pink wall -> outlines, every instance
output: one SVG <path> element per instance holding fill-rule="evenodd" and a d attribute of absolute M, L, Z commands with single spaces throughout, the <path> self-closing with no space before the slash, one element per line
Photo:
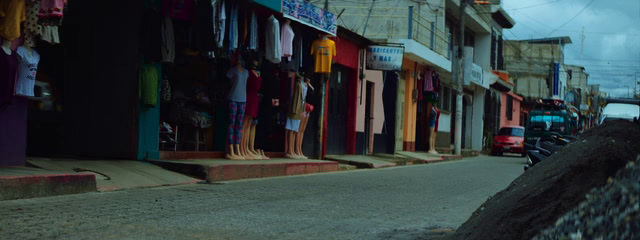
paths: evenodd
<path fill-rule="evenodd" d="M 509 126 L 517 126 L 521 125 L 520 123 L 521 103 L 523 98 L 510 92 L 508 93 L 502 93 L 501 106 L 500 127 Z M 508 120 L 506 115 L 507 111 L 507 105 L 508 95 L 511 95 L 513 98 L 513 108 L 508 110 L 512 112 L 512 119 Z"/>

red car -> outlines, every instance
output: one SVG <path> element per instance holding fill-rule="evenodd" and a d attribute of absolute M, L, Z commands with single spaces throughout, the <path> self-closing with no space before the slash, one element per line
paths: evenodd
<path fill-rule="evenodd" d="M 499 156 L 505 153 L 517 153 L 523 156 L 527 155 L 524 149 L 524 142 L 525 140 L 524 135 L 525 127 L 517 126 L 505 126 L 499 130 L 498 135 L 494 138 L 492 150 L 492 155 Z"/>

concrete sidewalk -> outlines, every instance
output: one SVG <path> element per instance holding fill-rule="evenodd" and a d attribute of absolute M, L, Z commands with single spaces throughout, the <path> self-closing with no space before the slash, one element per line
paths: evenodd
<path fill-rule="evenodd" d="M 7 200 L 28 198 L 52 196 L 58 195 L 84 193 L 97 191 L 95 174 L 80 173 L 59 171 L 53 171 L 29 167 L 7 167 L 5 168 L 0 168 L 0 200 Z"/>
<path fill-rule="evenodd" d="M 338 162 L 307 159 L 304 160 L 276 158 L 278 159 L 260 160 L 239 160 L 217 159 L 197 159 L 175 160 L 148 160 L 151 162 L 163 168 L 204 179 L 208 182 L 215 182 L 231 180 L 254 178 L 260 178 L 314 173 L 338 171 L 340 169 Z"/>
<path fill-rule="evenodd" d="M 460 160 L 464 157 L 460 155 L 446 154 L 434 154 L 426 152 L 414 152 L 400 151 L 396 154 L 400 155 L 415 159 L 415 161 L 421 161 L 424 163 L 431 163 L 443 161 L 456 160 Z"/>
<path fill-rule="evenodd" d="M 69 172 L 78 172 L 95 176 L 98 191 L 108 191 L 148 187 L 165 186 L 194 183 L 201 181 L 201 180 L 178 173 L 167 170 L 148 162 L 130 160 L 88 160 L 66 159 L 34 158 L 28 158 L 27 162 L 40 168 L 52 171 Z"/>
<path fill-rule="evenodd" d="M 389 167 L 396 166 L 396 164 L 388 160 L 390 159 L 373 156 L 367 155 L 327 155 L 325 158 L 328 160 L 332 160 L 340 163 L 345 164 L 353 165 L 359 168 L 374 168 Z"/>

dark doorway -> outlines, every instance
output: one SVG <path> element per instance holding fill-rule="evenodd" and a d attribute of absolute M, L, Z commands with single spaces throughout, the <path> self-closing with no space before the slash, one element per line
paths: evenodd
<path fill-rule="evenodd" d="M 395 149 L 396 119 L 396 104 L 397 98 L 398 76 L 397 72 L 393 71 L 384 71 L 383 76 L 382 102 L 384 109 L 384 115 L 385 117 L 381 134 L 374 134 L 374 152 L 381 153 L 386 153 L 393 154 Z"/>
<path fill-rule="evenodd" d="M 348 117 L 347 112 L 347 87 L 352 73 L 352 69 L 339 65 L 334 65 L 332 71 L 330 79 L 329 90 L 328 119 L 327 153 L 328 154 L 346 154 L 347 150 L 347 121 Z"/>
<path fill-rule="evenodd" d="M 374 136 L 372 127 L 374 118 L 373 117 L 373 112 L 374 102 L 373 96 L 375 92 L 374 84 L 372 82 L 366 81 L 366 95 L 365 102 L 366 100 L 365 111 L 365 138 L 364 153 L 369 155 L 373 153 L 374 149 L 373 145 L 374 141 L 373 135 Z"/>

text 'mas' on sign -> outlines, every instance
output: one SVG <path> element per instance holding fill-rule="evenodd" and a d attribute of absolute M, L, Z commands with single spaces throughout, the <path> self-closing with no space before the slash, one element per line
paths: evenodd
<path fill-rule="evenodd" d="M 403 61 L 404 53 L 404 47 L 398 46 L 388 46 L 372 45 L 367 48 L 366 65 L 367 69 L 374 70 L 394 71 L 401 70 Z"/>

